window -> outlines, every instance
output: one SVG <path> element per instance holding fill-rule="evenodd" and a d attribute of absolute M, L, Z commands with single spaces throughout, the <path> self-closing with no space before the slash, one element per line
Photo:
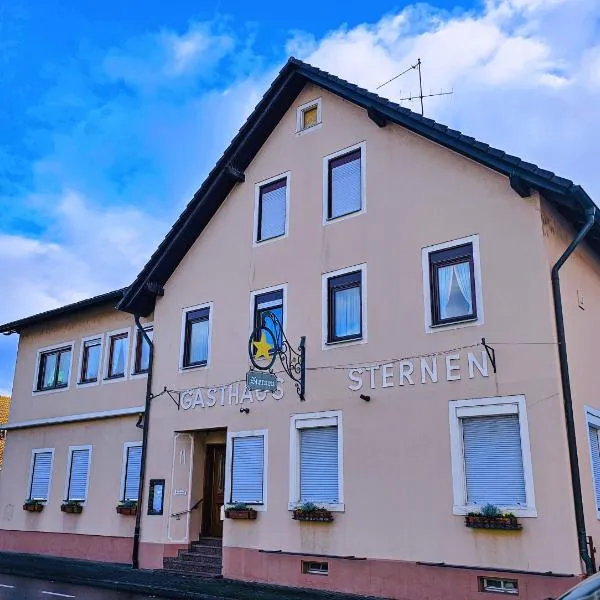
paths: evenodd
<path fill-rule="evenodd" d="M 518 595 L 518 581 L 513 579 L 504 579 L 484 577 L 479 577 L 479 591 L 484 592 L 502 593 Z"/>
<path fill-rule="evenodd" d="M 183 331 L 183 349 L 182 368 L 204 366 L 208 364 L 210 345 L 210 321 L 211 305 L 203 305 L 203 306 L 191 308 L 186 310 L 183 315 L 184 320 Z"/>
<path fill-rule="evenodd" d="M 272 335 L 267 335 L 267 342 L 275 348 L 280 347 L 283 339 L 284 315 L 284 289 L 274 289 L 276 290 L 253 294 L 254 304 L 253 309 L 254 313 L 253 324 L 253 328 L 266 327 L 274 334 L 274 339 Z M 270 317 L 268 313 L 272 313 L 275 317 L 277 321 Z"/>
<path fill-rule="evenodd" d="M 366 300 L 365 296 L 366 282 L 366 267 L 363 265 L 323 275 L 324 331 L 325 344 L 357 340 L 366 341 Z"/>
<path fill-rule="evenodd" d="M 365 145 L 363 143 L 324 158 L 324 208 L 325 222 L 352 214 L 359 213 L 365 209 L 364 202 L 364 162 Z"/>
<path fill-rule="evenodd" d="M 128 351 L 128 332 L 121 332 L 109 335 L 109 353 L 108 362 L 107 379 L 115 379 L 124 377 L 126 372 Z"/>
<path fill-rule="evenodd" d="M 301 133 L 308 129 L 313 128 L 321 124 L 321 98 L 319 98 L 304 104 L 297 109 L 297 132 Z"/>
<path fill-rule="evenodd" d="M 536 516 L 534 504 L 531 462 L 524 396 L 514 396 L 472 400 L 451 401 L 450 407 L 454 497 L 454 514 L 464 514 L 470 510 L 476 510 L 487 504 L 492 504 L 503 510 L 509 510 L 520 516 Z"/>
<path fill-rule="evenodd" d="M 91 450 L 91 446 L 82 446 L 80 447 L 71 447 L 69 450 L 69 457 L 67 486 L 65 500 L 72 500 L 85 501 L 87 498 L 87 493 Z"/>
<path fill-rule="evenodd" d="M 596 508 L 599 519 L 600 517 L 600 443 L 599 439 L 600 427 L 600 411 L 586 407 L 586 419 L 588 427 L 588 437 L 590 452 L 592 473 L 595 493 Z"/>
<path fill-rule="evenodd" d="M 286 235 L 287 229 L 288 198 L 289 173 L 287 173 L 257 185 L 256 211 L 255 226 L 255 241 L 258 243 Z"/>
<path fill-rule="evenodd" d="M 226 501 L 232 503 L 241 503 L 265 506 L 266 502 L 266 479 L 267 431 L 262 431 L 235 432 L 228 434 L 227 455 L 227 464 Z"/>
<path fill-rule="evenodd" d="M 32 459 L 30 485 L 28 499 L 33 500 L 47 501 L 49 496 L 49 489 L 51 480 L 54 449 L 45 449 L 41 450 L 32 450 Z"/>
<path fill-rule="evenodd" d="M 335 510 L 343 510 L 343 484 L 341 411 L 330 411 L 328 412 L 292 416 L 291 427 L 292 444 L 291 461 L 291 472 L 290 509 L 305 502 L 309 502 Z"/>
<path fill-rule="evenodd" d="M 150 347 L 143 334 L 138 330 L 136 334 L 136 347 L 134 365 L 134 374 L 138 374 L 147 373 L 149 368 L 150 352 Z M 144 325 L 144 330 L 152 342 L 153 336 L 153 326 Z"/>
<path fill-rule="evenodd" d="M 83 384 L 97 382 L 99 373 L 102 347 L 102 338 L 92 338 L 94 339 L 82 340 L 82 351 L 80 363 L 81 367 L 79 384 Z"/>
<path fill-rule="evenodd" d="M 476 318 L 476 302 L 472 243 L 464 245 L 429 253 L 432 312 L 432 323 L 437 325 Z"/>
<path fill-rule="evenodd" d="M 68 387 L 71 363 L 72 349 L 72 345 L 68 345 L 63 347 L 46 351 L 40 352 L 39 357 L 37 378 L 36 391 L 43 391 L 64 388 Z"/>
<path fill-rule="evenodd" d="M 124 459 L 123 474 L 122 491 L 121 496 L 124 501 L 130 500 L 137 501 L 138 499 L 140 478 L 142 445 L 138 442 L 126 443 L 124 447 Z"/>
<path fill-rule="evenodd" d="M 324 575 L 328 575 L 328 563 L 326 562 L 306 561 L 302 561 L 302 572 L 305 574 Z"/>
<path fill-rule="evenodd" d="M 423 268 L 426 321 L 426 329 L 463 323 L 472 324 L 483 324 L 478 236 L 471 237 L 429 247 L 423 249 Z"/>

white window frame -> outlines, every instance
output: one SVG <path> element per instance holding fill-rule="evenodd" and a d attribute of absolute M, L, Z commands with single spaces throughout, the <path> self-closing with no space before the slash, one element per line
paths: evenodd
<path fill-rule="evenodd" d="M 597 519 L 600 519 L 600 511 L 598 507 L 600 499 L 597 497 L 596 492 L 595 477 L 593 467 L 593 462 L 592 449 L 589 438 L 589 429 L 590 425 L 596 429 L 597 429 L 597 434 L 599 438 L 599 446 L 600 444 L 600 410 L 589 406 L 585 406 L 586 430 L 586 434 L 590 460 L 590 468 L 592 472 L 592 486 L 594 489 L 594 495 Z"/>
<path fill-rule="evenodd" d="M 63 392 L 69 390 L 71 386 L 74 349 L 75 340 L 56 344 L 38 349 L 36 353 L 36 358 L 34 375 L 32 391 L 32 395 L 36 396 Z M 51 351 L 71 347 L 71 355 L 69 365 L 69 374 L 67 386 L 54 389 L 42 390 L 37 389 L 40 364 L 42 354 L 52 352 Z"/>
<path fill-rule="evenodd" d="M 344 500 L 343 455 L 343 429 L 342 410 L 308 413 L 303 413 L 292 415 L 290 421 L 290 478 L 288 510 L 292 511 L 300 505 L 300 429 L 317 427 L 338 426 L 338 483 L 339 499 L 338 503 L 315 503 L 333 512 L 345 512 Z"/>
<path fill-rule="evenodd" d="M 105 335 L 105 348 L 102 375 L 102 384 L 108 384 L 125 381 L 129 378 L 131 353 L 131 327 L 127 327 L 107 332 Z M 125 355 L 125 368 L 123 376 L 115 378 L 108 378 L 109 366 L 111 351 L 111 337 L 126 333 L 127 333 L 127 343 Z"/>
<path fill-rule="evenodd" d="M 526 506 L 498 506 L 501 510 L 511 512 L 520 517 L 537 517 L 535 502 L 532 465 L 527 414 L 525 396 L 521 395 L 449 401 L 450 436 L 453 491 L 453 515 L 465 515 L 469 512 L 481 509 L 480 505 L 468 505 L 466 500 L 467 494 L 462 427 L 460 419 L 464 417 L 469 417 L 503 415 L 518 415 L 520 428 L 521 448 L 525 485 Z"/>
<path fill-rule="evenodd" d="M 262 436 L 264 441 L 263 452 L 263 501 L 261 504 L 249 503 L 247 504 L 260 513 L 267 510 L 268 470 L 268 430 L 263 429 L 261 430 L 253 430 L 233 432 L 228 431 L 227 436 L 225 472 L 225 505 L 231 505 L 232 481 L 233 451 L 233 441 L 235 438 L 256 437 Z"/>
<path fill-rule="evenodd" d="M 142 447 L 142 441 L 136 441 L 134 442 L 125 442 L 123 448 L 122 469 L 120 489 L 120 500 L 124 499 L 126 478 L 126 473 L 128 453 L 128 449 L 134 447 Z"/>
<path fill-rule="evenodd" d="M 358 344 L 364 344 L 368 342 L 367 293 L 367 263 L 357 265 L 322 274 L 322 349 L 327 350 L 341 346 L 348 346 Z M 361 307 L 362 329 L 362 337 L 356 339 L 328 342 L 328 320 L 329 316 L 328 311 L 328 280 L 332 278 L 357 271 L 361 271 Z"/>
<path fill-rule="evenodd" d="M 147 377 L 147 372 L 136 373 L 135 366 L 138 347 L 138 335 L 139 329 L 136 327 L 134 327 L 134 336 L 135 340 L 132 346 L 132 352 L 130 364 L 130 379 L 137 379 Z M 142 323 L 142 328 L 146 331 L 151 328 L 154 331 L 154 322 Z"/>
<path fill-rule="evenodd" d="M 68 501 L 69 483 L 71 471 L 71 466 L 73 451 L 78 450 L 89 450 L 89 456 L 85 492 L 85 500 L 81 503 L 84 507 L 88 502 L 89 482 L 92 463 L 93 445 L 80 445 L 78 446 L 69 446 L 65 481 L 64 494 L 63 498 Z"/>
<path fill-rule="evenodd" d="M 302 135 L 310 131 L 314 131 L 322 127 L 322 97 L 317 98 L 303 104 L 297 108 L 296 135 Z M 313 107 L 317 107 L 317 122 L 314 126 L 303 128 L 303 117 L 305 112 Z"/>
<path fill-rule="evenodd" d="M 48 498 L 41 503 L 46 505 L 51 497 L 51 491 L 53 476 L 54 460 L 55 448 L 43 448 L 41 449 L 32 449 L 28 481 L 28 485 L 27 492 L 25 498 L 29 499 L 31 491 L 34 465 L 35 458 L 36 454 L 50 452 L 51 454 L 50 474 L 48 488 Z"/>
<path fill-rule="evenodd" d="M 323 197 L 322 216 L 323 226 L 338 222 L 367 213 L 366 176 L 366 141 L 362 141 L 358 143 L 323 157 L 323 174 L 322 193 Z M 329 187 L 328 183 L 329 171 L 329 161 L 358 149 L 361 151 L 361 209 L 355 212 L 337 217 L 328 219 L 328 201 Z"/>
<path fill-rule="evenodd" d="M 273 242 L 287 238 L 289 234 L 290 191 L 291 181 L 291 171 L 286 171 L 268 179 L 255 183 L 255 196 L 253 224 L 253 247 L 258 247 Z M 264 186 L 283 179 L 286 179 L 286 207 L 285 230 L 283 234 L 278 236 L 258 241 L 258 221 L 260 197 L 260 189 Z"/>
<path fill-rule="evenodd" d="M 181 373 L 201 369 L 205 369 L 209 367 L 211 362 L 212 346 L 212 332 L 214 313 L 214 301 L 210 301 L 202 304 L 182 308 L 180 341 L 179 364 L 178 372 Z M 209 314 L 208 325 L 209 329 L 208 334 L 208 351 L 206 364 L 200 365 L 184 366 L 185 335 L 186 329 L 186 317 L 187 313 L 196 310 L 204 309 L 205 308 L 209 308 Z"/>
<path fill-rule="evenodd" d="M 256 297 L 264 294 L 281 290 L 283 297 L 283 324 L 282 322 L 283 331 L 285 332 L 287 328 L 287 290 L 288 284 L 285 283 L 276 285 L 266 288 L 251 291 L 250 297 L 249 326 L 249 336 L 254 332 L 255 302 Z"/>
<path fill-rule="evenodd" d="M 76 379 L 76 387 L 79 388 L 97 386 L 103 378 L 104 343 L 105 339 L 105 334 L 102 332 L 95 335 L 87 336 L 81 339 L 80 343 L 79 354 L 78 367 Z M 96 382 L 81 383 L 81 372 L 83 365 L 83 355 L 85 342 L 95 340 L 100 339 L 100 352 L 98 370 L 98 376 Z"/>
<path fill-rule="evenodd" d="M 480 259 L 479 235 L 475 234 L 470 236 L 433 245 L 422 248 L 422 266 L 424 309 L 424 323 L 426 332 L 431 333 L 442 330 L 457 329 L 472 326 L 479 326 L 484 324 L 484 308 Z M 444 250 L 467 244 L 472 244 L 475 286 L 477 317 L 462 321 L 446 324 L 433 325 L 433 320 L 431 300 L 429 257 L 431 253 L 441 250 Z"/>

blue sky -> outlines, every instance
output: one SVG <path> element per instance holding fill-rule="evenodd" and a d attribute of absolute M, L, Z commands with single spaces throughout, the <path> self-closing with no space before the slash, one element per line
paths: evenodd
<path fill-rule="evenodd" d="M 2 268 L 0 323 L 129 284 L 290 54 L 371 89 L 422 57 L 425 91 L 453 89 L 455 94 L 427 102 L 427 115 L 579 182 L 599 202 L 600 180 L 596 163 L 600 150 L 600 4 L 595 0 L 489 0 L 474 2 L 387 3 L 379 0 L 319 3 L 318 11 L 300 11 L 297 4 L 269 2 L 256 3 L 221 0 L 200 3 L 187 0 L 128 2 L 80 0 L 0 0 L 0 264 Z M 0 339 L 0 392 L 10 390 L 16 350 L 16 336 Z M 417 90 L 413 72 L 380 91 L 395 100 Z"/>

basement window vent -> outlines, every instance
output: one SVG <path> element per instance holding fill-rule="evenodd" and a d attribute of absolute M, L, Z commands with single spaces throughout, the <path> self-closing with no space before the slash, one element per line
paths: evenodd
<path fill-rule="evenodd" d="M 513 579 L 506 579 L 483 577 L 479 577 L 479 591 L 484 592 L 501 593 L 514 595 L 518 595 L 518 581 Z"/>
<path fill-rule="evenodd" d="M 323 575 L 328 575 L 328 562 L 302 561 L 302 571 L 304 574 Z"/>

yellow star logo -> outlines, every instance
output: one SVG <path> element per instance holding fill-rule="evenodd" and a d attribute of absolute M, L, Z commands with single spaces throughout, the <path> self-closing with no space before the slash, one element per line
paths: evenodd
<path fill-rule="evenodd" d="M 266 341 L 266 335 L 263 331 L 260 341 L 253 341 L 253 346 L 254 344 L 256 350 L 254 358 L 257 359 L 263 357 L 268 360 L 270 360 L 270 350 L 274 347 Z"/>

